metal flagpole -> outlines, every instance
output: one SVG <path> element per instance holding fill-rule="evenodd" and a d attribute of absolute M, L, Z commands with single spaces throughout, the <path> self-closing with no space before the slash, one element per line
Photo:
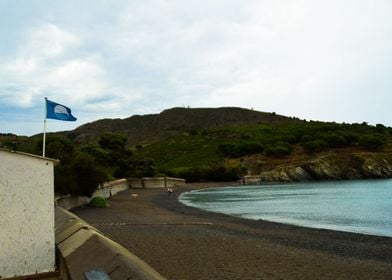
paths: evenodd
<path fill-rule="evenodd" d="M 43 157 L 45 157 L 45 150 L 46 146 L 45 148 L 46 142 L 46 127 L 47 111 L 47 101 L 46 103 L 47 98 L 45 96 L 45 108 L 44 125 L 43 140 Z"/>

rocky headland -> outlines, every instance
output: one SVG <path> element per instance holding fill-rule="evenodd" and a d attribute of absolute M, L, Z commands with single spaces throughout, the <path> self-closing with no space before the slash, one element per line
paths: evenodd
<path fill-rule="evenodd" d="M 270 170 L 260 172 L 261 181 L 268 182 L 285 182 L 308 181 L 335 180 L 367 179 L 384 178 L 392 178 L 392 163 L 389 154 L 358 153 L 360 154 L 339 155 L 337 154 L 326 155 L 307 162 L 296 164 L 283 166 L 279 166 Z"/>

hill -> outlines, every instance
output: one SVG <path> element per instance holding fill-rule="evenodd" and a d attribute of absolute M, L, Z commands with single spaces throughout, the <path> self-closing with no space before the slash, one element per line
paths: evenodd
<path fill-rule="evenodd" d="M 123 176 L 143 176 L 162 175 L 185 177 L 188 181 L 203 180 L 234 180 L 244 175 L 261 175 L 264 181 L 288 181 L 375 178 L 392 178 L 392 128 L 379 124 L 375 126 L 366 123 L 356 124 L 344 124 L 313 121 L 306 121 L 280 115 L 233 107 L 223 108 L 171 108 L 160 113 L 141 116 L 137 115 L 124 119 L 104 119 L 83 125 L 72 131 L 54 133 L 48 135 L 47 155 L 58 158 L 64 163 L 64 172 L 68 170 L 66 165 L 70 163 L 75 170 L 79 169 L 76 155 L 89 157 L 92 166 L 102 166 L 109 178 L 119 178 Z M 29 138 L 12 135 L 0 135 L 0 146 L 32 153 L 41 154 L 42 138 L 39 134 Z M 68 178 L 63 181 L 67 184 Z"/>
<path fill-rule="evenodd" d="M 273 113 L 267 113 L 247 109 L 232 107 L 225 107 L 221 108 L 175 108 L 164 110 L 159 114 L 139 115 L 135 115 L 125 119 L 103 119 L 83 125 L 68 133 L 75 143 L 82 144 L 96 142 L 100 135 L 108 131 L 113 132 L 118 132 L 126 134 L 128 138 L 128 145 L 132 146 L 135 145 L 146 144 L 161 140 L 184 132 L 244 124 L 292 124 L 302 122 L 298 119 L 284 116 Z"/>
<path fill-rule="evenodd" d="M 388 178 L 392 176 L 392 129 L 382 125 L 372 126 L 365 123 L 359 124 L 343 124 L 319 122 L 312 121 L 308 122 L 303 121 L 294 123 L 262 124 L 246 124 L 207 129 L 190 133 L 182 133 L 138 148 L 137 153 L 145 157 L 152 158 L 161 172 L 175 176 L 184 177 L 190 180 L 197 180 L 205 178 L 212 180 L 217 180 L 234 177 L 232 173 L 239 175 L 261 175 L 264 181 L 336 180 L 343 179 L 376 178 Z M 216 174 L 225 174 L 223 177 Z"/>

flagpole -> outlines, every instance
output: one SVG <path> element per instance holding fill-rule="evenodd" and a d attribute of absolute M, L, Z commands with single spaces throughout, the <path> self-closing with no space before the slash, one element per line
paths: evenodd
<path fill-rule="evenodd" d="M 46 102 L 47 98 L 45 96 L 45 108 L 44 123 L 43 141 L 43 157 L 45 157 L 46 141 L 46 127 L 47 111 L 47 106 Z"/>

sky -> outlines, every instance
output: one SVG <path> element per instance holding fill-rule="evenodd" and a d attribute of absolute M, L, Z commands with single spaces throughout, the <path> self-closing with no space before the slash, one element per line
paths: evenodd
<path fill-rule="evenodd" d="M 297 117 L 303 119 L 352 123 L 365 121 L 371 124 L 381 123 L 392 127 L 390 108 L 392 101 L 392 0 L 331 0 L 327 1 L 301 0 L 208 0 L 129 0 L 125 1 L 81 0 L 0 0 L 0 133 L 27 135 L 42 133 L 45 108 L 44 97 L 69 107 L 78 120 L 74 122 L 47 120 L 47 131 L 70 130 L 88 122 L 104 118 L 125 118 L 133 115 L 154 114 L 173 107 L 239 107 Z"/>

